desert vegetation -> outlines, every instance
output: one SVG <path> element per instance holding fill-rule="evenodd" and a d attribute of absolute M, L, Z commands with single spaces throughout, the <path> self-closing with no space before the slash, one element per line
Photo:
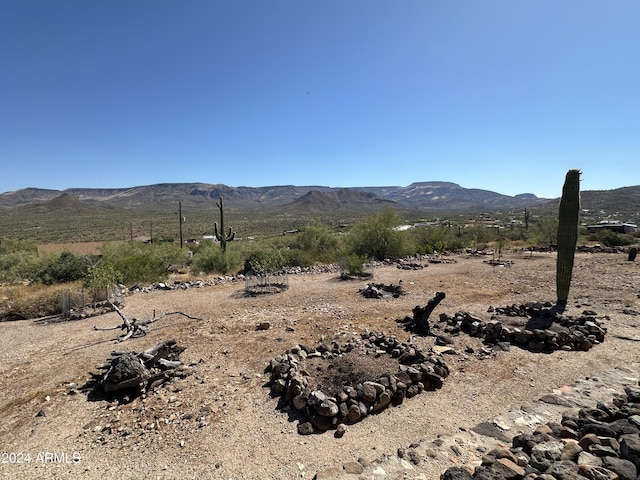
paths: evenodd
<path fill-rule="evenodd" d="M 216 236 L 224 241 L 205 241 L 182 248 L 173 237 L 157 235 L 150 244 L 132 238 L 127 241 L 104 241 L 97 253 L 74 253 L 72 243 L 60 251 L 41 250 L 34 241 L 12 237 L 0 238 L 0 282 L 3 286 L 0 298 L 0 318 L 18 318 L 51 315 L 59 309 L 59 291 L 82 292 L 84 297 L 95 298 L 97 291 L 105 291 L 117 284 L 131 285 L 166 281 L 173 273 L 192 277 L 244 273 L 272 273 L 294 267 L 309 267 L 319 264 L 338 264 L 350 275 L 360 275 L 367 260 L 397 259 L 420 254 L 441 254 L 447 252 L 489 252 L 499 257 L 504 250 L 554 249 L 557 242 L 558 215 L 533 215 L 527 210 L 489 217 L 485 215 L 427 219 L 408 218 L 392 208 L 385 208 L 344 225 L 335 219 L 299 217 L 295 223 L 273 221 L 268 228 L 257 222 L 254 231 L 248 231 L 247 219 L 232 211 L 232 220 L 246 235 L 235 237 L 236 230 L 216 223 Z M 577 240 L 579 244 L 599 244 L 606 247 L 619 247 L 637 243 L 637 235 L 615 233 L 607 230 L 591 233 L 580 227 Z M 273 232 L 274 225 L 289 229 Z M 223 216 L 221 200 L 218 208 Z"/>

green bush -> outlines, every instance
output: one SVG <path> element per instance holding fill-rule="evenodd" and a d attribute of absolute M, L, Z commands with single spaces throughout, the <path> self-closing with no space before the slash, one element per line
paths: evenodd
<path fill-rule="evenodd" d="M 225 253 L 218 245 L 211 242 L 207 242 L 200 246 L 194 254 L 190 267 L 191 272 L 195 274 L 203 273 L 205 274 L 220 273 L 224 274 L 238 269 L 241 263 L 241 256 L 239 252 L 235 247 L 235 244 L 229 244 Z"/>
<path fill-rule="evenodd" d="M 272 249 L 263 249 L 252 252 L 245 260 L 243 271 L 245 273 L 252 271 L 258 274 L 270 274 L 281 270 L 287 266 L 287 260 L 282 250 Z"/>
<path fill-rule="evenodd" d="M 304 251 L 305 255 L 296 254 L 294 257 L 298 257 L 302 263 L 311 264 L 315 262 L 330 263 L 339 259 L 340 243 L 340 238 L 332 231 L 330 227 L 321 223 L 317 222 L 303 227 L 300 232 L 296 235 L 291 247 L 292 250 Z"/>
<path fill-rule="evenodd" d="M 340 267 L 343 273 L 345 273 L 350 276 L 361 276 L 364 272 L 364 268 L 365 258 L 361 256 L 354 254 L 350 254 L 340 259 Z"/>
<path fill-rule="evenodd" d="M 589 241 L 594 241 L 608 247 L 612 247 L 629 245 L 635 243 L 635 240 L 633 236 L 628 234 L 620 234 L 607 229 L 601 229 L 596 232 L 588 235 Z"/>
<path fill-rule="evenodd" d="M 107 244 L 102 247 L 104 265 L 110 265 L 114 270 L 122 275 L 122 282 L 129 285 L 137 283 L 150 283 L 167 280 L 169 265 L 186 262 L 187 250 L 179 248 L 171 243 L 154 244 L 150 245 L 138 242 L 128 242 L 119 244 Z"/>
<path fill-rule="evenodd" d="M 20 241 L 9 239 L 2 239 L 0 242 L 0 282 L 6 283 L 19 282 L 25 280 L 34 280 L 42 269 L 42 260 L 39 256 L 35 243 Z"/>
<path fill-rule="evenodd" d="M 387 207 L 380 211 L 377 215 L 371 216 L 355 224 L 349 233 L 347 239 L 347 246 L 348 252 L 363 257 L 372 257 L 378 260 L 389 258 L 398 258 L 415 253 L 416 250 L 407 231 L 399 231 L 395 228 L 402 223 L 400 218 L 394 210 Z"/>
<path fill-rule="evenodd" d="M 42 257 L 45 259 L 41 269 L 36 276 L 35 280 L 43 283 L 49 285 L 56 283 L 63 283 L 70 282 L 82 279 L 86 274 L 89 267 L 88 259 L 84 256 L 78 256 L 68 251 L 64 251 L 58 256 L 54 255 Z"/>

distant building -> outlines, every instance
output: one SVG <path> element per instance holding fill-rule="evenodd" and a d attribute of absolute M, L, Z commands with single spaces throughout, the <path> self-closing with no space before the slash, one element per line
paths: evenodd
<path fill-rule="evenodd" d="M 614 221 L 605 220 L 592 225 L 587 225 L 586 227 L 589 232 L 595 232 L 603 229 L 610 230 L 616 233 L 631 233 L 636 232 L 638 228 L 636 224 L 628 223 L 624 222 Z"/>

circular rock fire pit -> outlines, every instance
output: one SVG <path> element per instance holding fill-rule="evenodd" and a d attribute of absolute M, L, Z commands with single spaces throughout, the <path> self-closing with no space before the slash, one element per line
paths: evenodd
<path fill-rule="evenodd" d="M 268 369 L 271 374 L 271 390 L 274 395 L 282 397 L 283 408 L 293 406 L 304 420 L 299 421 L 298 430 L 300 434 L 322 433 L 330 429 L 336 429 L 336 435 L 344 434 L 344 425 L 355 423 L 392 405 L 397 406 L 403 403 L 405 398 L 410 398 L 426 390 L 431 391 L 441 388 L 450 371 L 442 357 L 431 352 L 422 352 L 415 345 L 400 342 L 395 336 L 366 332 L 358 338 L 353 338 L 340 345 L 336 342 L 310 347 L 298 345 L 271 360 Z"/>

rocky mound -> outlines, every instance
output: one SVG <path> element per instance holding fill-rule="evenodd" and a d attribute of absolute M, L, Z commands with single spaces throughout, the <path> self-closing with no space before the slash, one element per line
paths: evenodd
<path fill-rule="evenodd" d="M 442 357 L 433 353 L 424 353 L 412 344 L 402 343 L 395 336 L 365 332 L 358 338 L 353 338 L 341 345 L 334 341 L 330 346 L 322 344 L 314 348 L 299 345 L 272 359 L 267 369 L 271 374 L 271 394 L 282 397 L 283 409 L 288 409 L 292 406 L 302 417 L 297 429 L 300 434 L 320 433 L 335 428 L 337 437 L 344 433 L 346 425 L 360 421 L 371 414 L 378 413 L 391 405 L 398 406 L 406 399 L 426 391 L 431 391 L 441 388 L 449 370 Z M 330 363 L 334 374 L 319 378 L 317 373 L 320 367 L 311 368 L 310 361 L 320 359 Z M 336 376 L 343 381 L 332 381 Z M 384 359 L 382 364 L 374 359 Z"/>
<path fill-rule="evenodd" d="M 448 468 L 441 476 L 441 480 L 520 479 L 576 480 L 580 479 L 603 480 L 637 480 L 640 466 L 640 386 L 626 386 L 624 394 L 615 394 L 611 403 L 599 402 L 595 408 L 581 408 L 577 414 L 565 413 L 560 423 L 548 423 L 537 428 L 533 434 L 520 434 L 513 438 L 511 448 L 496 448 L 485 455 L 480 466 L 476 467 L 473 472 L 461 467 Z"/>

